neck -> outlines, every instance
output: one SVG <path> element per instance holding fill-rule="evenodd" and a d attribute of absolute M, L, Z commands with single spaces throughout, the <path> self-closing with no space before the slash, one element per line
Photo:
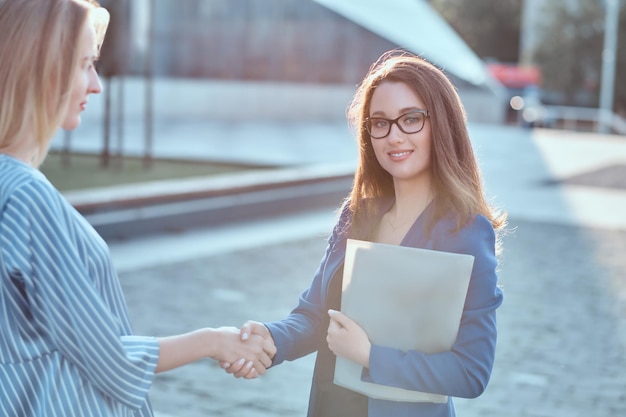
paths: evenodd
<path fill-rule="evenodd" d="M 421 181 L 402 182 L 398 181 L 394 181 L 395 195 L 395 202 L 390 211 L 393 217 L 399 223 L 404 219 L 417 218 L 430 202 L 434 196 L 431 190 L 430 178 L 422 178 Z"/>
<path fill-rule="evenodd" d="M 37 167 L 42 163 L 44 154 L 41 153 L 38 146 L 33 138 L 28 137 L 12 141 L 11 145 L 3 148 L 1 152 L 9 155 L 25 163 L 35 167 Z"/>

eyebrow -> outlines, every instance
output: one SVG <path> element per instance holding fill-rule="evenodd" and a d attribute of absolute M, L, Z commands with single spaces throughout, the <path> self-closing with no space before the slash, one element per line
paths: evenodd
<path fill-rule="evenodd" d="M 400 109 L 399 114 L 400 115 L 401 115 L 417 110 L 423 110 L 416 106 L 411 106 L 413 107 L 407 107 Z M 386 116 L 386 113 L 382 111 L 377 111 L 372 114 L 372 116 Z"/>
<path fill-rule="evenodd" d="M 100 55 L 98 54 L 91 54 L 89 55 L 83 56 L 82 60 L 81 58 L 81 63 L 83 63 L 89 61 L 96 61 L 99 59 Z"/>

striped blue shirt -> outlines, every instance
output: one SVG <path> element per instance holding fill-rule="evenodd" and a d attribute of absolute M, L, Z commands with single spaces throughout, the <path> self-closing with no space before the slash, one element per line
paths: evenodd
<path fill-rule="evenodd" d="M 107 245 L 87 222 L 48 181 L 41 172 L 7 155 L 0 155 L 0 415 L 4 417 L 152 416 L 148 395 L 158 360 L 159 348 L 156 338 L 133 336 L 125 302 L 117 275 L 112 265 Z"/>

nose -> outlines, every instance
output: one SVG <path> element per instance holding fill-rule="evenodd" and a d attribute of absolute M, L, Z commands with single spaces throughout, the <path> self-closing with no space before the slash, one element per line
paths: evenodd
<path fill-rule="evenodd" d="M 88 93 L 91 94 L 99 94 L 102 92 L 103 88 L 98 73 L 94 70 L 93 69 L 90 73 L 88 88 Z"/>
<path fill-rule="evenodd" d="M 404 133 L 400 128 L 397 121 L 393 121 L 391 124 L 389 134 L 387 135 L 387 139 L 391 141 L 399 142 L 404 140 Z"/>

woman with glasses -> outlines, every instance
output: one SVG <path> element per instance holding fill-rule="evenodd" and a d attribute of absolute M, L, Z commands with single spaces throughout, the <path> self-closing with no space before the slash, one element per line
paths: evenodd
<path fill-rule="evenodd" d="M 492 370 L 496 343 L 496 310 L 502 302 L 496 271 L 499 236 L 506 223 L 505 215 L 490 207 L 484 196 L 480 175 L 468 134 L 464 109 L 454 87 L 441 71 L 421 58 L 400 51 L 393 51 L 382 56 L 372 67 L 358 89 L 349 108 L 349 120 L 356 131 L 359 148 L 359 159 L 352 190 L 341 211 L 340 217 L 329 239 L 326 252 L 309 288 L 303 292 L 296 308 L 284 320 L 268 323 L 246 322 L 240 331 L 243 339 L 255 333 L 273 341 L 277 349 L 273 366 L 317 351 L 308 416 L 367 416 L 371 417 L 408 416 L 449 417 L 456 415 L 451 397 L 475 398 L 485 390 Z M 433 354 L 413 350 L 405 351 L 371 343 L 363 329 L 354 321 L 340 312 L 342 270 L 348 238 L 472 255 L 475 259 L 456 342 L 449 351 Z M 373 383 L 448 396 L 447 402 L 398 402 L 369 398 L 335 385 L 333 379 L 336 356 L 344 357 L 363 366 L 363 378 Z M 227 371 L 238 377 L 255 377 L 255 371 L 223 364 Z"/>
<path fill-rule="evenodd" d="M 75 417 L 153 416 L 147 394 L 156 372 L 166 371 L 206 357 L 231 361 L 244 357 L 262 373 L 271 362 L 268 354 L 263 352 L 263 339 L 258 335 L 249 343 L 241 343 L 237 328 L 201 329 L 180 335 L 160 338 L 133 335 L 119 280 L 111 262 L 107 245 L 38 169 L 46 156 L 51 139 L 60 127 L 70 130 L 78 127 L 89 96 L 102 90 L 95 66 L 109 18 L 107 11 L 91 0 L 0 0 L 0 417 Z M 273 353 L 273 344 L 267 343 L 268 352 Z"/>

